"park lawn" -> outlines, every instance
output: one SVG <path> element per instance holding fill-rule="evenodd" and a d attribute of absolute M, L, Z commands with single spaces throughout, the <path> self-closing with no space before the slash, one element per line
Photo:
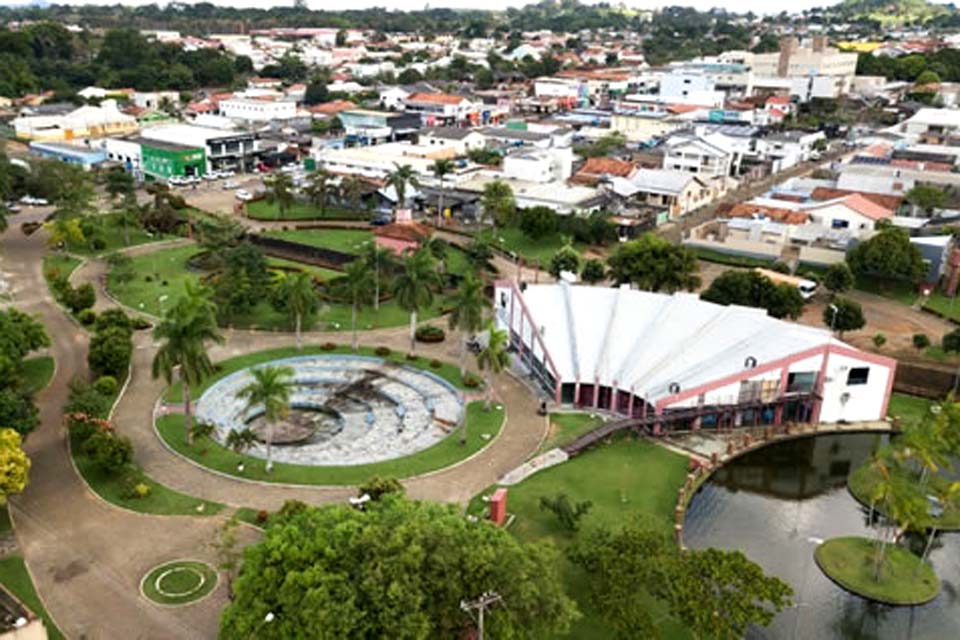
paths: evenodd
<path fill-rule="evenodd" d="M 210 516 L 219 512 L 225 507 L 217 503 L 199 499 L 173 490 L 151 479 L 138 469 L 131 470 L 131 474 L 136 477 L 135 483 L 142 483 L 151 488 L 148 496 L 141 498 L 129 497 L 128 490 L 130 485 L 122 473 L 110 474 L 102 470 L 80 451 L 80 446 L 75 437 L 71 435 L 71 452 L 76 467 L 92 491 L 111 504 L 142 513 L 160 515 L 179 515 Z"/>
<path fill-rule="evenodd" d="M 320 280 L 325 281 L 339 277 L 343 275 L 341 272 L 316 266 L 285 259 L 272 257 L 267 257 L 268 266 L 303 271 Z"/>
<path fill-rule="evenodd" d="M 257 220 L 273 221 L 278 220 L 304 221 L 309 220 L 367 220 L 372 216 L 369 212 L 362 210 L 352 210 L 328 205 L 322 212 L 319 207 L 310 203 L 300 202 L 294 203 L 285 214 L 281 217 L 278 205 L 263 199 L 247 202 L 247 217 Z"/>
<path fill-rule="evenodd" d="M 955 298 L 946 296 L 941 291 L 933 291 L 924 304 L 924 308 L 931 310 L 950 320 L 960 321 L 960 305 L 956 302 Z"/>
<path fill-rule="evenodd" d="M 606 420 L 600 415 L 581 412 L 561 412 L 549 414 L 549 433 L 537 453 L 542 453 L 552 449 L 562 447 L 574 441 L 579 437 L 600 425 Z"/>
<path fill-rule="evenodd" d="M 68 277 L 82 263 L 81 259 L 67 254 L 59 253 L 49 253 L 43 257 L 43 268 L 45 276 L 50 272 L 56 270 L 62 275 Z"/>
<path fill-rule="evenodd" d="M 878 542 L 862 537 L 840 537 L 827 540 L 816 549 L 815 558 L 819 567 L 831 579 L 845 589 L 861 596 L 889 604 L 902 605 L 921 604 L 933 599 L 940 591 L 940 581 L 932 567 L 905 548 L 888 543 L 880 569 L 880 581 L 875 579 L 875 561 Z"/>
<path fill-rule="evenodd" d="M 20 554 L 13 554 L 0 559 L 0 582 L 36 615 L 43 620 L 49 640 L 62 640 L 64 636 L 50 617 L 37 593 L 23 558 Z"/>
<path fill-rule="evenodd" d="M 934 405 L 934 401 L 924 398 L 897 393 L 892 393 L 887 413 L 891 417 L 899 417 L 905 422 L 910 423 L 919 421 L 930 416 L 930 407 Z"/>
<path fill-rule="evenodd" d="M 539 507 L 540 498 L 565 493 L 573 503 L 588 500 L 594 505 L 581 522 L 581 532 L 599 526 L 618 528 L 632 517 L 641 517 L 672 535 L 673 514 L 677 493 L 687 474 L 687 458 L 648 441 L 622 436 L 607 444 L 601 444 L 561 464 L 539 472 L 516 485 L 508 488 L 507 512 L 516 516 L 509 530 L 522 541 L 532 543 L 551 541 L 563 551 L 582 533 L 571 533 L 561 528 L 555 516 Z M 592 611 L 584 596 L 586 576 L 563 556 L 559 560 L 569 596 L 575 598 L 584 616 L 564 638 L 609 638 L 615 635 Z M 638 592 L 638 601 L 645 603 L 659 622 L 661 638 L 689 638 L 685 628 L 670 617 L 661 603 Z M 487 507 L 480 495 L 470 502 L 467 513 L 481 517 L 486 514 Z M 493 487 L 482 493 L 489 496 Z"/>
<path fill-rule="evenodd" d="M 919 295 L 916 286 L 909 282 L 894 280 L 881 279 L 868 276 L 857 276 L 855 286 L 859 290 L 894 300 L 908 306 L 912 306 L 916 301 Z"/>
<path fill-rule="evenodd" d="M 95 236 L 103 240 L 106 246 L 99 249 L 92 248 L 89 237 L 82 242 L 67 241 L 66 247 L 69 252 L 89 256 L 106 254 L 116 250 L 148 243 L 164 239 L 164 236 L 148 232 L 138 225 L 134 224 L 129 224 L 129 245 L 125 241 L 123 226 L 119 224 L 117 215 L 108 213 L 96 217 L 99 222 L 98 231 Z"/>
<path fill-rule="evenodd" d="M 157 316 L 161 316 L 165 308 L 172 306 L 176 298 L 185 292 L 186 282 L 195 283 L 201 278 L 200 273 L 190 270 L 186 261 L 203 250 L 194 245 L 164 249 L 133 257 L 132 262 L 133 278 L 126 282 L 118 282 L 113 273 L 108 276 L 108 286 L 110 293 L 126 306 Z"/>
<path fill-rule="evenodd" d="M 305 345 L 299 350 L 294 346 L 284 347 L 251 353 L 231 358 L 215 364 L 217 372 L 201 384 L 191 388 L 191 398 L 196 400 L 212 385 L 219 380 L 241 369 L 276 360 L 300 356 L 338 354 L 354 354 L 362 356 L 381 357 L 375 353 L 376 347 L 361 346 L 355 353 L 349 344 L 335 345 L 332 350 L 319 345 Z M 384 357 L 385 361 L 428 371 L 445 380 L 460 390 L 468 390 L 464 383 L 457 365 L 445 362 L 439 362 L 439 367 L 430 366 L 431 360 L 418 356 L 416 360 L 408 360 L 406 354 L 401 352 L 392 352 Z M 176 382 L 166 390 L 163 397 L 165 402 L 172 403 L 182 402 L 182 387 L 180 382 Z M 478 391 L 482 388 L 482 384 L 472 390 Z M 468 370 L 467 377 L 471 375 Z"/>
<path fill-rule="evenodd" d="M 553 232 L 539 239 L 532 239 L 527 236 L 517 227 L 507 227 L 498 229 L 489 236 L 497 247 L 509 253 L 521 255 L 528 264 L 538 261 L 541 269 L 547 269 L 553 256 L 563 245 L 563 240 L 560 232 Z M 587 246 L 582 243 L 574 243 L 573 248 L 582 253 Z"/>
<path fill-rule="evenodd" d="M 44 389 L 48 385 L 54 374 L 55 370 L 55 361 L 53 357 L 49 356 L 36 356 L 23 361 L 24 388 L 31 394 L 35 394 Z"/>
<path fill-rule="evenodd" d="M 351 254 L 358 254 L 363 249 L 363 244 L 372 241 L 373 235 L 371 231 L 363 229 L 299 229 L 284 231 L 270 231 L 264 235 L 315 247 L 329 249 Z"/>
<path fill-rule="evenodd" d="M 181 414 L 165 415 L 157 420 L 156 427 L 163 441 L 177 452 L 201 465 L 229 475 L 265 482 L 289 483 L 311 485 L 358 485 L 374 476 L 406 478 L 445 468 L 463 460 L 484 448 L 498 435 L 503 423 L 506 411 L 499 404 L 486 411 L 482 401 L 475 401 L 466 406 L 467 442 L 461 446 L 459 431 L 454 430 L 442 440 L 427 449 L 401 458 L 370 464 L 342 466 L 321 466 L 299 465 L 276 462 L 271 473 L 265 472 L 265 460 L 245 454 L 238 454 L 209 438 L 198 439 L 192 446 L 185 443 L 184 418 Z M 243 472 L 237 471 L 237 465 L 242 462 L 245 467 Z"/>

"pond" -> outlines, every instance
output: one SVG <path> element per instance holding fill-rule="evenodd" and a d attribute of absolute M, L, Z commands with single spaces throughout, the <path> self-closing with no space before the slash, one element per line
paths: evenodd
<path fill-rule="evenodd" d="M 685 543 L 692 548 L 740 549 L 768 573 L 776 575 L 794 587 L 794 607 L 781 613 L 768 628 L 751 630 L 747 638 L 806 639 L 902 639 L 932 640 L 960 638 L 960 533 L 939 535 L 929 558 L 942 581 L 941 595 L 928 604 L 916 607 L 889 607 L 873 603 L 840 589 L 822 574 L 813 559 L 813 551 L 822 540 L 841 535 L 873 535 L 867 523 L 868 513 L 846 490 L 846 477 L 888 437 L 875 434 L 845 434 L 816 436 L 773 445 L 742 456 L 719 470 L 691 501 L 684 530 Z"/>

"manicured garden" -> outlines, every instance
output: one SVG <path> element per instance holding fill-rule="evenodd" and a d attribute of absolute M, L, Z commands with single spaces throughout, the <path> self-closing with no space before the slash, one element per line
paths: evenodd
<path fill-rule="evenodd" d="M 892 605 L 918 605 L 932 600 L 939 593 L 941 584 L 932 567 L 908 550 L 889 543 L 884 552 L 877 573 L 878 541 L 860 537 L 840 537 L 825 541 L 815 550 L 815 558 L 818 565 L 827 576 L 841 587 L 862 597 Z"/>
<path fill-rule="evenodd" d="M 47 612 L 37 593 L 23 558 L 20 554 L 13 554 L 0 559 L 0 583 L 23 603 L 35 614 L 43 620 L 49 640 L 62 640 L 63 635 Z"/>
<path fill-rule="evenodd" d="M 161 605 L 172 606 L 183 605 L 198 601 L 212 592 L 217 587 L 218 577 L 216 570 L 206 563 L 192 560 L 179 560 L 166 563 L 154 568 L 145 575 L 141 583 L 141 591 L 145 597 Z"/>
<path fill-rule="evenodd" d="M 563 550 L 585 531 L 598 526 L 616 528 L 635 517 L 647 518 L 654 526 L 672 534 L 672 517 L 678 489 L 683 483 L 687 470 L 687 459 L 648 441 L 622 437 L 583 453 L 567 462 L 537 473 L 519 484 L 508 488 L 507 511 L 517 517 L 508 530 L 524 541 L 551 541 Z M 562 555 L 560 559 L 569 594 L 576 599 L 584 616 L 564 638 L 609 638 L 615 635 L 598 617 L 583 598 L 585 575 Z M 592 501 L 592 507 L 583 519 L 581 531 L 573 533 L 563 528 L 555 515 L 540 508 L 540 497 L 550 497 L 564 493 L 571 502 Z M 689 638 L 685 628 L 667 615 L 653 599 L 639 592 L 637 602 L 655 613 L 661 638 Z M 487 506 L 480 495 L 470 502 L 467 513 L 480 517 L 486 516 Z M 481 495 L 489 495 L 495 487 L 491 487 Z"/>
<path fill-rule="evenodd" d="M 296 229 L 298 230 L 275 231 L 268 232 L 264 235 L 310 246 L 334 250 L 346 253 L 357 254 L 363 247 L 364 243 L 371 241 L 373 237 L 372 231 L 361 229 Z"/>
<path fill-rule="evenodd" d="M 109 213 L 93 217 L 93 233 L 80 242 L 69 240 L 65 243 L 67 251 L 74 253 L 88 256 L 105 254 L 116 250 L 162 240 L 164 236 L 147 232 L 141 225 L 135 222 L 130 222 L 126 234 L 121 220 L 117 214 Z"/>
<path fill-rule="evenodd" d="M 23 373 L 24 377 L 23 386 L 29 393 L 34 394 L 44 389 L 50 382 L 54 374 L 56 365 L 53 357 L 49 356 L 39 356 L 27 359 L 23 363 Z"/>
<path fill-rule="evenodd" d="M 467 458 L 484 448 L 497 437 L 502 427 L 505 415 L 502 406 L 494 405 L 488 412 L 480 401 L 468 404 L 466 408 L 467 441 L 461 446 L 459 430 L 454 430 L 440 442 L 420 452 L 401 458 L 371 464 L 342 466 L 316 466 L 275 463 L 271 472 L 266 473 L 264 459 L 232 451 L 211 438 L 199 438 L 191 445 L 185 444 L 184 417 L 179 414 L 166 415 L 157 420 L 156 429 L 162 440 L 175 451 L 201 465 L 232 476 L 267 482 L 318 485 L 356 485 L 374 476 L 404 478 L 419 475 L 448 467 Z M 243 472 L 237 469 L 242 462 Z"/>
<path fill-rule="evenodd" d="M 549 428 L 547 436 L 538 451 L 540 453 L 548 451 L 555 448 L 562 447 L 574 441 L 582 435 L 591 431 L 604 422 L 604 418 L 597 414 L 574 412 L 561 412 L 549 414 Z"/>
<path fill-rule="evenodd" d="M 491 232 L 484 232 L 493 244 L 505 252 L 518 254 L 523 257 L 527 264 L 539 261 L 540 269 L 546 269 L 555 253 L 565 244 L 561 232 L 551 232 L 535 240 L 516 227 L 503 227 Z M 574 243 L 573 248 L 582 253 L 586 249 L 586 245 L 582 243 Z"/>
<path fill-rule="evenodd" d="M 294 202 L 288 210 L 281 215 L 279 207 L 276 202 L 272 203 L 265 199 L 261 199 L 246 203 L 247 217 L 252 219 L 269 221 L 282 220 L 300 221 L 315 220 L 367 220 L 372 216 L 369 212 L 361 210 L 353 210 L 332 206 L 326 206 L 323 211 L 316 205 L 305 202 Z"/>

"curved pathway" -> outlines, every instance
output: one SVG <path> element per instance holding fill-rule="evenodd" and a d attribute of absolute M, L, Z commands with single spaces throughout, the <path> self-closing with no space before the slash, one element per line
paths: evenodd
<path fill-rule="evenodd" d="M 187 556 L 213 561 L 210 545 L 224 516 L 203 518 L 147 516 L 113 507 L 91 492 L 72 466 L 61 424 L 61 408 L 67 397 L 69 379 L 86 373 L 87 338 L 50 297 L 42 275 L 43 242 L 39 234 L 24 238 L 14 219 L 2 240 L 2 268 L 14 285 L 14 305 L 38 316 L 46 327 L 52 342 L 50 352 L 56 359 L 57 371 L 50 385 L 39 394 L 40 426 L 26 439 L 25 448 L 32 461 L 29 485 L 24 493 L 9 500 L 18 541 L 38 591 L 51 614 L 68 637 L 109 638 L 192 638 L 215 637 L 220 610 L 226 601 L 226 588 L 219 587 L 213 596 L 193 606 L 169 610 L 151 604 L 139 595 L 139 580 L 150 567 L 167 560 Z"/>

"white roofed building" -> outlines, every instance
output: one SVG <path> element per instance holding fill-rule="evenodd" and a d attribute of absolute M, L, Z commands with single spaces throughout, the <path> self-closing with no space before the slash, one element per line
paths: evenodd
<path fill-rule="evenodd" d="M 885 417 L 897 361 L 858 350 L 834 338 L 829 331 L 774 319 L 762 309 L 718 305 L 700 300 L 696 294 L 662 294 L 630 289 L 571 285 L 567 283 L 526 285 L 522 290 L 512 282 L 500 281 L 495 286 L 495 315 L 498 328 L 509 331 L 511 347 L 546 392 L 561 404 L 609 412 L 655 434 L 673 431 L 798 422 L 876 421 Z"/>

